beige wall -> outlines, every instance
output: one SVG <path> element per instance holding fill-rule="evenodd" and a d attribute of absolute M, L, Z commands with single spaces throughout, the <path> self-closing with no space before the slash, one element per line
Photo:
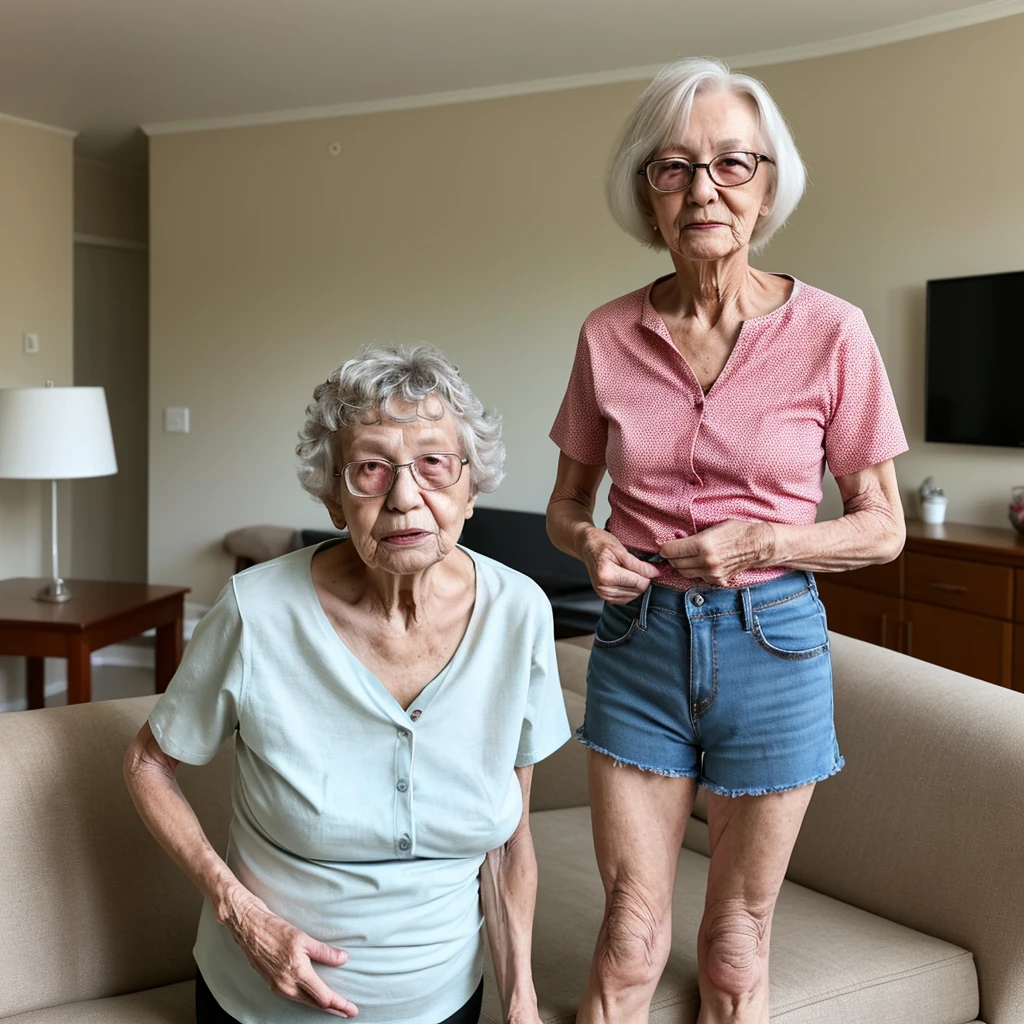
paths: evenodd
<path fill-rule="evenodd" d="M 255 522 L 328 527 L 326 513 L 299 490 L 293 471 L 295 435 L 314 386 L 366 341 L 431 340 L 455 360 L 482 400 L 505 414 L 509 478 L 488 502 L 510 508 L 543 509 L 552 479 L 556 451 L 545 437 L 566 380 L 580 323 L 591 307 L 657 273 L 663 262 L 624 240 L 603 212 L 599 180 L 606 143 L 636 89 L 600 88 L 415 111 L 151 140 L 151 374 L 150 579 L 192 585 L 198 601 L 213 598 L 232 566 L 217 548 L 224 531 Z M 187 436 L 162 433 L 162 409 L 169 404 L 190 406 L 192 432 Z M 344 153 L 331 158 L 327 147 L 337 139 Z"/>
<path fill-rule="evenodd" d="M 210 600 L 231 569 L 218 547 L 223 532 L 254 521 L 326 526 L 325 514 L 299 492 L 292 470 L 294 436 L 313 385 L 365 341 L 431 340 L 453 357 L 481 398 L 505 413 L 509 479 L 487 504 L 542 511 L 552 479 L 556 451 L 546 437 L 567 376 L 579 324 L 591 308 L 664 272 L 670 265 L 617 232 L 604 210 L 599 178 L 612 136 L 642 85 L 633 83 L 439 108 L 287 125 L 157 137 L 150 141 L 152 270 L 150 578 L 194 586 L 197 600 Z M 931 472 L 946 486 L 953 519 L 1000 523 L 1009 485 L 1024 482 L 1020 453 L 922 444 L 923 290 L 927 278 L 1024 266 L 1024 201 L 1016 168 L 1024 165 L 1016 98 L 1024 94 L 1024 16 L 876 50 L 763 69 L 762 76 L 776 93 L 811 167 L 811 190 L 789 226 L 759 262 L 840 294 L 864 307 L 886 358 L 914 450 L 898 464 L 905 491 Z M 967 161 L 997 146 L 1011 169 L 1004 182 L 984 182 Z M 169 404 L 190 406 L 193 432 L 186 436 L 161 433 L 162 408 Z M 337 140 L 343 155 L 330 157 L 326 147 Z M 832 493 L 824 510 L 838 511 Z"/>
<path fill-rule="evenodd" d="M 1024 450 L 924 443 L 924 355 L 925 283 L 928 279 L 1024 269 L 1024 136 L 1020 103 L 1024 90 L 1024 15 L 895 45 L 812 61 L 763 68 L 759 72 L 790 121 L 809 169 L 811 186 L 795 217 L 764 256 L 763 266 L 787 270 L 864 308 L 890 373 L 911 449 L 897 464 L 909 512 L 916 512 L 916 487 L 932 474 L 949 495 L 948 519 L 1006 527 L 1010 486 L 1024 484 Z M 1002 172 L 992 174 L 990 158 L 997 153 Z"/>
<path fill-rule="evenodd" d="M 0 387 L 43 386 L 48 378 L 58 385 L 72 384 L 72 137 L 0 118 Z M 39 481 L 0 480 L 0 577 L 49 574 L 49 496 Z M 20 662 L 0 658 L 0 705 L 23 694 Z M 60 498 L 62 526 L 62 567 L 70 567 L 70 514 L 69 487 L 62 484 Z M 40 353 L 31 357 L 23 353 L 22 333 L 27 330 L 40 334 Z"/>

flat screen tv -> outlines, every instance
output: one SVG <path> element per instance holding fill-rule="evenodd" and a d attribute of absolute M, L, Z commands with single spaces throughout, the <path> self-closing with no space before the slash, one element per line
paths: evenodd
<path fill-rule="evenodd" d="M 926 292 L 927 315 L 926 338 L 926 441 L 1024 448 L 1024 271 L 1016 272 L 928 281 Z"/>

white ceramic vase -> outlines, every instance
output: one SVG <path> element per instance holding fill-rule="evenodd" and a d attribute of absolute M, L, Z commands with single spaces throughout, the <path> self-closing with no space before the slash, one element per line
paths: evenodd
<path fill-rule="evenodd" d="M 923 500 L 921 504 L 922 518 L 924 523 L 933 525 L 944 523 L 948 501 L 947 497 L 943 495 L 933 495 Z"/>

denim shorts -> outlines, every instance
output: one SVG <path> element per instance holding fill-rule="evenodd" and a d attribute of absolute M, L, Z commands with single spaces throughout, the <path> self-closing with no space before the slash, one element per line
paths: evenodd
<path fill-rule="evenodd" d="M 625 764 L 665 776 L 696 778 L 708 790 L 725 796 L 760 795 L 791 789 L 827 778 L 844 767 L 834 729 L 831 667 L 825 612 L 811 573 L 790 572 L 780 578 L 745 588 L 719 588 L 699 585 L 684 591 L 654 584 L 642 596 L 625 605 L 605 604 L 597 629 L 588 670 L 585 720 L 576 735 L 584 744 Z"/>

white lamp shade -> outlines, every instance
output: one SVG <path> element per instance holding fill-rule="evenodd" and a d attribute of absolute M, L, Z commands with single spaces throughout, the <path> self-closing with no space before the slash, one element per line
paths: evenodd
<path fill-rule="evenodd" d="M 103 387 L 0 388 L 0 477 L 26 479 L 69 479 L 110 475 L 118 472 L 105 396 Z"/>

